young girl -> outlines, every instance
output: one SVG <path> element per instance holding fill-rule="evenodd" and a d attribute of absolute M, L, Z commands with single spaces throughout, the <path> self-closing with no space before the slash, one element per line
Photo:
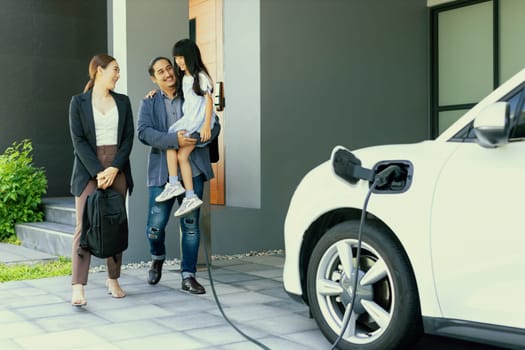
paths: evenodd
<path fill-rule="evenodd" d="M 212 96 L 212 82 L 208 72 L 202 60 L 198 46 L 191 39 L 184 39 L 177 42 L 173 48 L 173 54 L 176 65 L 177 83 L 177 92 L 182 87 L 184 102 L 182 107 L 183 117 L 170 126 L 169 132 L 174 133 L 182 130 L 186 131 L 186 135 L 196 138 L 200 137 L 201 141 L 205 142 L 210 139 L 215 117 Z M 156 201 L 161 202 L 179 195 L 185 192 L 185 197 L 174 215 L 178 217 L 183 216 L 196 209 L 202 205 L 202 200 L 197 197 L 193 190 L 192 172 L 189 160 L 190 155 L 195 145 L 181 147 L 177 150 L 173 149 L 167 149 L 167 157 L 169 176 L 169 181 L 160 195 L 156 197 Z M 181 184 L 178 177 L 178 167 L 180 167 L 181 176 L 186 189 Z"/>

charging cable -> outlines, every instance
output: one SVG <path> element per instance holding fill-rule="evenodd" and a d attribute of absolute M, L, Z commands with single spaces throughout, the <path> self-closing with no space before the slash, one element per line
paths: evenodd
<path fill-rule="evenodd" d="M 367 208 L 370 197 L 376 187 L 381 187 L 397 179 L 401 173 L 401 168 L 397 165 L 390 165 L 379 173 L 375 175 L 374 180 L 366 195 L 361 215 L 358 233 L 358 238 L 356 258 L 356 272 L 354 275 L 352 286 L 352 290 L 353 290 L 351 303 L 347 305 L 343 318 L 343 324 L 339 336 L 332 345 L 331 350 L 336 349 L 338 344 L 341 340 L 346 329 L 352 317 L 351 316 L 354 308 L 354 304 L 358 293 L 357 285 L 358 281 L 358 272 L 360 268 L 361 247 L 362 243 L 362 231 L 364 224 L 367 211 Z"/>
<path fill-rule="evenodd" d="M 227 322 L 232 327 L 241 335 L 246 339 L 251 342 L 263 349 L 267 350 L 271 350 L 271 349 L 255 339 L 251 337 L 246 334 L 241 330 L 231 321 L 229 319 L 226 315 L 221 305 L 217 296 L 214 284 L 212 277 L 210 265 L 208 255 L 206 244 L 204 244 L 205 255 L 206 261 L 207 270 L 209 278 L 213 296 L 217 306 L 220 312 L 223 317 Z"/>

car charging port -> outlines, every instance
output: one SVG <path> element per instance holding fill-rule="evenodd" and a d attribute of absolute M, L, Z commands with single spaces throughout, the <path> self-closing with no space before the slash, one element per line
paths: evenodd
<path fill-rule="evenodd" d="M 383 161 L 379 162 L 374 166 L 373 170 L 375 174 L 375 181 L 377 178 L 378 182 L 376 188 L 372 191 L 375 193 L 402 193 L 407 191 L 411 185 L 413 174 L 413 166 L 411 162 L 406 160 L 390 160 L 388 161 Z"/>

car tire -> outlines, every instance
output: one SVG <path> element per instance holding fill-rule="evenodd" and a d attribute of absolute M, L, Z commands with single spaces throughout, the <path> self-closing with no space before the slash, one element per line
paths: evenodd
<path fill-rule="evenodd" d="M 387 230 L 372 222 L 363 225 L 360 266 L 359 272 L 355 268 L 359 221 L 347 221 L 334 226 L 317 242 L 310 259 L 307 275 L 307 291 L 311 312 L 321 331 L 330 342 L 335 342 L 341 332 L 345 311 L 352 299 L 353 275 L 358 274 L 358 292 L 349 326 L 338 344 L 338 348 L 348 350 L 373 350 L 406 349 L 416 340 L 421 331 L 421 321 L 418 292 L 413 273 L 405 253 L 399 242 Z"/>

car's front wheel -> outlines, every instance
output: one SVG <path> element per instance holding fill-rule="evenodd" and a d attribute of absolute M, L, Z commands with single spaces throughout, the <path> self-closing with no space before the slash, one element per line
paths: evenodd
<path fill-rule="evenodd" d="M 317 244 L 310 259 L 307 276 L 308 298 L 312 314 L 321 330 L 330 342 L 334 342 L 341 332 L 344 321 L 350 319 L 337 348 L 352 350 L 373 350 L 406 349 L 420 333 L 420 313 L 418 293 L 412 270 L 401 245 L 379 226 L 367 223 L 363 229 L 360 266 L 357 270 L 356 256 L 359 221 L 348 221 L 336 225 L 325 234 Z M 347 311 L 354 295 L 352 280 L 356 274 L 358 281 L 357 294 L 352 314 Z"/>

